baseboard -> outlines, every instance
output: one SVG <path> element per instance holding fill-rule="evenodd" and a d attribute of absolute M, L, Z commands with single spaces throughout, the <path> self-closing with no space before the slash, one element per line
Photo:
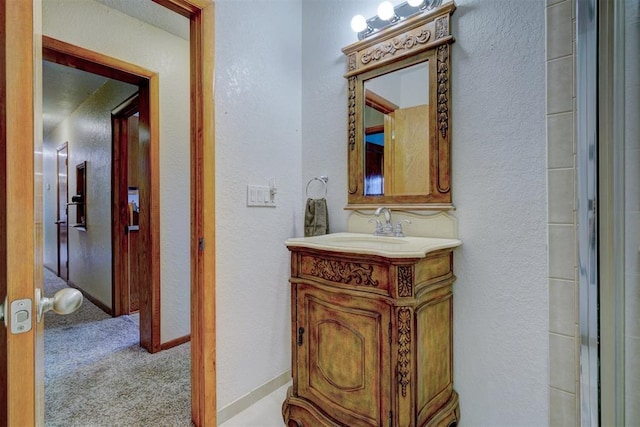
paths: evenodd
<path fill-rule="evenodd" d="M 291 371 L 289 370 L 284 372 L 275 378 L 262 385 L 233 402 L 218 410 L 217 415 L 217 419 L 218 425 L 230 419 L 244 410 L 248 408 L 259 400 L 265 397 L 284 385 L 291 380 Z"/>
<path fill-rule="evenodd" d="M 84 298 L 90 301 L 99 308 L 107 314 L 112 315 L 112 310 L 101 302 L 96 299 L 89 294 L 83 289 L 79 287 L 74 283 L 70 280 L 65 281 L 69 287 L 79 290 L 82 294 Z M 53 268 L 47 265 L 42 266 L 48 270 L 55 275 L 59 277 L 58 272 Z M 65 279 L 60 279 L 63 280 Z"/>
<path fill-rule="evenodd" d="M 113 312 L 111 308 L 107 306 L 103 303 L 92 296 L 83 289 L 79 287 L 70 280 L 68 280 L 67 283 L 70 287 L 74 288 L 80 291 L 84 297 L 110 316 L 113 316 Z"/>
<path fill-rule="evenodd" d="M 180 345 L 190 341 L 190 335 L 186 335 L 186 336 L 179 337 L 161 344 L 161 350 L 166 350 Z"/>

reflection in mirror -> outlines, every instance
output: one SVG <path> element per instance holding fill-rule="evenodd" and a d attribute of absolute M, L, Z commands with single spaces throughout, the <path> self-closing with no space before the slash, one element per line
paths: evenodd
<path fill-rule="evenodd" d="M 364 81 L 365 104 L 364 111 L 364 192 L 366 196 L 389 195 L 417 195 L 429 193 L 429 87 L 428 60 L 427 61 Z"/>

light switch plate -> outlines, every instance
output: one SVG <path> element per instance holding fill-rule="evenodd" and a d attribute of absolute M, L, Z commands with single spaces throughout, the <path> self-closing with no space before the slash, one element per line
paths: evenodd
<path fill-rule="evenodd" d="M 268 186 L 248 185 L 247 188 L 247 206 L 252 207 L 276 207 L 275 201 Z"/>

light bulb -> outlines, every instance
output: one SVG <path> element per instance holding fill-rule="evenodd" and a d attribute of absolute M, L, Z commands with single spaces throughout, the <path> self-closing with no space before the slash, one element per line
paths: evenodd
<path fill-rule="evenodd" d="M 377 11 L 378 13 L 378 17 L 382 20 L 388 20 L 392 19 L 395 15 L 394 7 L 390 1 L 383 1 L 379 6 Z"/>
<path fill-rule="evenodd" d="M 407 0 L 407 2 L 410 6 L 415 7 L 419 7 L 420 5 L 424 3 L 424 0 Z"/>
<path fill-rule="evenodd" d="M 361 15 L 357 15 L 352 18 L 351 23 L 351 27 L 354 32 L 360 32 L 366 29 L 367 27 L 367 23 L 365 17 Z"/>

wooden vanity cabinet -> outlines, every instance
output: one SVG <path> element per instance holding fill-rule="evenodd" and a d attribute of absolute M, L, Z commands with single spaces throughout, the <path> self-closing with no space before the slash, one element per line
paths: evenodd
<path fill-rule="evenodd" d="M 459 418 L 458 396 L 453 387 L 452 319 L 453 248 L 431 252 L 424 258 L 388 258 L 380 256 L 343 253 L 291 246 L 291 280 L 292 317 L 291 328 L 293 385 L 289 389 L 282 410 L 285 424 L 290 427 L 345 426 L 455 426 Z"/>

